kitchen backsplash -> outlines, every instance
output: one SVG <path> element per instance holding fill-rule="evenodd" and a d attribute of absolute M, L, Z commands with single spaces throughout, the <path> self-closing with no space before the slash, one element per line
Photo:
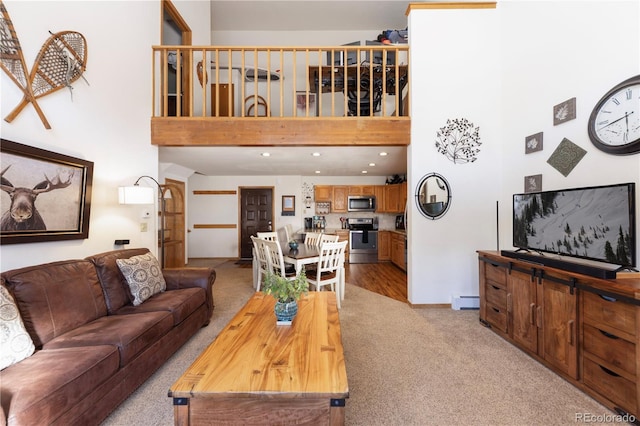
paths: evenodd
<path fill-rule="evenodd" d="M 339 229 L 341 228 L 341 224 L 340 217 L 353 218 L 361 218 L 378 217 L 379 230 L 390 230 L 395 229 L 395 219 L 397 214 L 380 213 L 358 212 L 351 213 L 332 213 L 323 215 L 326 221 L 326 228 Z"/>

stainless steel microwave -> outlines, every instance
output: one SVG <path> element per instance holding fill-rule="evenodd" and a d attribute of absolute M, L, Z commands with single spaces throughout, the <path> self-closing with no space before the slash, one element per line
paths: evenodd
<path fill-rule="evenodd" d="M 348 203 L 347 207 L 349 212 L 372 212 L 376 210 L 376 200 L 375 196 L 365 195 L 367 196 L 348 196 Z"/>

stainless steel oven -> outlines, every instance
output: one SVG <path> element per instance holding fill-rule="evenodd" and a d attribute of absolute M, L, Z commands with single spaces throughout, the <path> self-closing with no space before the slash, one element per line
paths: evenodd
<path fill-rule="evenodd" d="M 350 230 L 349 243 L 349 263 L 378 263 L 378 241 L 377 218 L 349 218 L 348 222 Z"/>

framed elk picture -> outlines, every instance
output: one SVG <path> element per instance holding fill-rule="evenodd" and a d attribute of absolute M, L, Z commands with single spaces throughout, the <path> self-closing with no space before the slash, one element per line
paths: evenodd
<path fill-rule="evenodd" d="M 88 161 L 41 149 L 6 140 L 0 138 L 0 175 L 1 179 L 0 206 L 1 211 L 0 226 L 0 244 L 6 244 L 39 242 L 88 238 L 93 162 Z"/>

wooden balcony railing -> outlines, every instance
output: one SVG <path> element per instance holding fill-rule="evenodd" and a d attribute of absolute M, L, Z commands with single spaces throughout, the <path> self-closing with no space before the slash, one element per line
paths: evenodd
<path fill-rule="evenodd" d="M 409 85 L 407 45 L 382 46 L 342 46 L 303 48 L 297 47 L 248 47 L 154 46 L 153 80 L 154 84 L 153 117 L 181 116 L 198 117 L 256 117 L 260 116 L 281 117 L 335 117 L 358 116 L 376 117 L 409 115 L 407 94 Z"/>

